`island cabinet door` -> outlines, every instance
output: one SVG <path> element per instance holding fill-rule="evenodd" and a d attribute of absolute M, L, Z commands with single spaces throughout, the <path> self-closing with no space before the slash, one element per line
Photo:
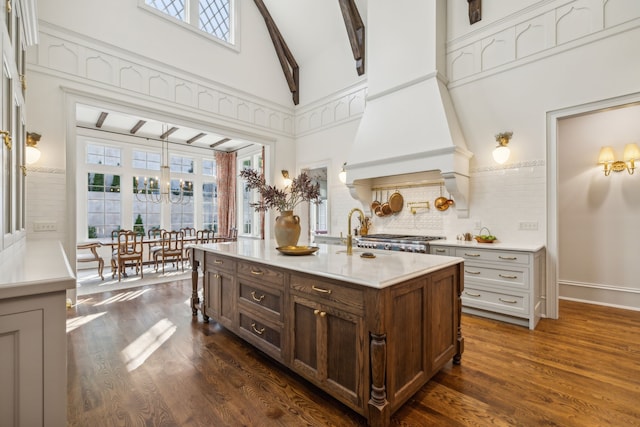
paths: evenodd
<path fill-rule="evenodd" d="M 293 361 L 292 365 L 293 369 L 358 412 L 363 414 L 364 373 L 363 348 L 364 321 L 362 317 L 353 313 L 296 295 L 292 297 L 293 312 L 292 351 Z"/>
<path fill-rule="evenodd" d="M 217 322 L 230 329 L 234 330 L 237 309 L 236 304 L 235 291 L 236 287 L 235 268 L 235 262 L 229 259 L 216 257 L 211 259 L 207 256 L 204 274 L 204 315 L 212 318 Z"/>

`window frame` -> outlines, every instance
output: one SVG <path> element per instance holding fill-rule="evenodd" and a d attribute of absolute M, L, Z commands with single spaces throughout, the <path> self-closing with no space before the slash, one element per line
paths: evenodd
<path fill-rule="evenodd" d="M 145 0 L 138 0 L 138 7 L 143 10 L 155 16 L 166 20 L 207 39 L 235 51 L 239 51 L 239 31 L 237 31 L 239 23 L 239 9 L 237 0 L 229 0 L 229 24 L 230 26 L 228 42 L 199 28 L 199 0 L 185 0 L 185 22 L 156 8 L 146 4 Z M 195 4 L 195 12 L 192 12 L 193 6 Z"/>

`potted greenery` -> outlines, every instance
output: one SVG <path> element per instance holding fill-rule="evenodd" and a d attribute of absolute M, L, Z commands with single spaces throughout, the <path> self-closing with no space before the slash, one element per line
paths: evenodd
<path fill-rule="evenodd" d="M 266 211 L 270 209 L 276 209 L 280 212 L 280 216 L 276 217 L 276 223 L 274 229 L 275 238 L 279 247 L 286 246 L 296 246 L 300 235 L 299 217 L 293 214 L 293 210 L 302 202 L 320 203 L 320 185 L 305 172 L 301 172 L 299 176 L 293 179 L 290 185 L 282 189 L 267 184 L 264 175 L 253 169 L 243 169 L 240 173 L 240 177 L 246 180 L 248 189 L 257 190 L 261 197 L 261 201 L 250 204 L 257 211 Z"/>

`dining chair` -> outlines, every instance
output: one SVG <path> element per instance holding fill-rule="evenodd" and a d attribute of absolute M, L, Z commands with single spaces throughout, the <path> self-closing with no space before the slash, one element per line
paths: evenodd
<path fill-rule="evenodd" d="M 180 229 L 183 233 L 184 237 L 187 237 L 196 236 L 196 229 L 191 227 L 185 227 Z"/>
<path fill-rule="evenodd" d="M 91 243 L 81 244 L 77 244 L 77 250 L 85 250 L 89 249 L 90 253 L 85 252 L 76 254 L 76 260 L 78 263 L 93 262 L 98 262 L 98 273 L 101 279 L 104 280 L 103 272 L 104 266 L 104 260 L 97 252 L 97 248 L 101 246 L 101 244 L 96 242 Z"/>
<path fill-rule="evenodd" d="M 177 267 L 177 263 L 180 262 L 182 271 L 184 272 L 184 257 L 183 253 L 184 245 L 184 233 L 181 231 L 165 231 L 162 236 L 161 248 L 153 254 L 155 269 L 157 272 L 158 268 L 158 259 L 161 258 L 162 264 L 162 272 L 165 273 L 165 264 L 167 260 L 173 260 Z"/>
<path fill-rule="evenodd" d="M 116 270 L 118 274 L 118 280 L 120 281 L 122 276 L 126 274 L 125 270 L 128 263 L 134 263 L 136 268 L 136 273 L 140 272 L 141 278 L 143 277 L 142 244 L 142 238 L 138 233 L 131 231 L 125 231 L 118 234 L 118 242 L 117 247 L 112 256 L 112 278 L 115 277 Z"/>
<path fill-rule="evenodd" d="M 159 228 L 155 228 L 157 229 L 152 229 L 148 230 L 149 247 L 148 260 L 151 261 L 155 253 L 161 249 L 161 243 L 162 235 L 166 230 Z"/>
<path fill-rule="evenodd" d="M 190 243 L 184 243 L 184 253 L 185 251 L 184 258 L 189 262 L 191 262 L 191 250 L 196 244 L 211 243 L 215 241 L 214 238 L 215 234 L 213 230 L 198 230 L 196 233 L 196 239 Z"/>

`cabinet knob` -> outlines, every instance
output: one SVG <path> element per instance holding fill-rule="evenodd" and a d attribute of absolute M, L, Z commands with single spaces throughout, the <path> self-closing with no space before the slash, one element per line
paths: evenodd
<path fill-rule="evenodd" d="M 314 311 L 314 315 L 319 315 L 321 317 L 325 317 L 327 313 L 323 311 L 316 309 Z"/>

